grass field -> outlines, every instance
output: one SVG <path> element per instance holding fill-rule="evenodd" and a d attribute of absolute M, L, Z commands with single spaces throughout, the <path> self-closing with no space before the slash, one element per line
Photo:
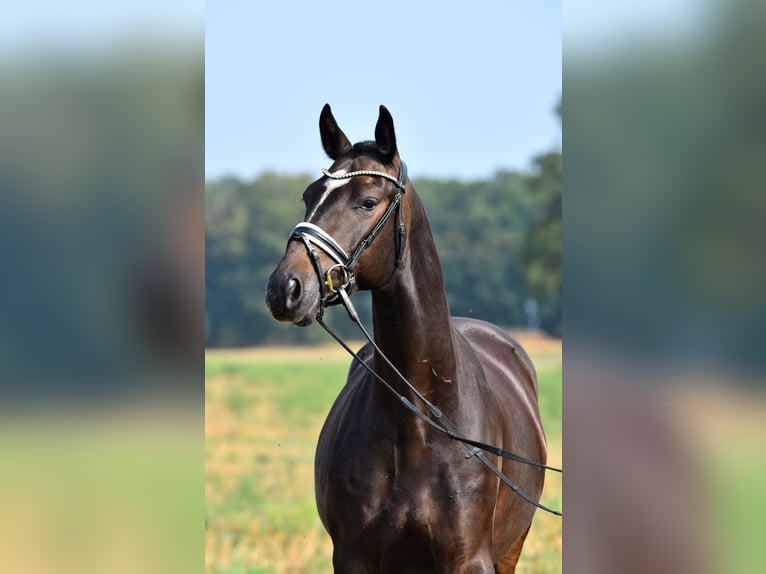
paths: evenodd
<path fill-rule="evenodd" d="M 317 516 L 313 486 L 313 459 L 318 433 L 331 404 L 345 380 L 350 358 L 338 346 L 309 348 L 276 348 L 207 351 L 206 356 L 206 482 L 205 486 L 206 506 L 205 560 L 207 573 L 226 574 L 330 573 L 332 545 Z M 559 467 L 561 460 L 561 341 L 536 338 L 522 339 L 538 370 L 541 409 L 548 438 L 550 463 Z M 538 512 L 527 540 L 517 573 L 561 573 L 561 519 Z M 542 502 L 557 509 L 561 507 L 561 477 L 549 472 Z"/>

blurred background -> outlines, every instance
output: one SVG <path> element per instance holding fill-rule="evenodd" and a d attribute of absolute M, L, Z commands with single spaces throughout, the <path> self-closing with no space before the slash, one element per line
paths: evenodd
<path fill-rule="evenodd" d="M 204 113 L 203 4 L 171 1 L 103 3 L 77 0 L 66 3 L 41 1 L 5 6 L 0 21 L 0 252 L 3 269 L 0 290 L 0 502 L 5 512 L 0 524 L 0 572 L 190 572 L 203 564 L 203 386 Z"/>
<path fill-rule="evenodd" d="M 766 566 L 763 545 L 766 498 L 758 482 L 764 471 L 764 369 L 766 365 L 764 319 L 764 130 L 765 77 L 757 55 L 763 53 L 766 10 L 762 2 L 739 0 L 731 2 L 564 2 L 564 73 L 563 128 L 565 149 L 564 250 L 565 367 L 564 404 L 566 519 L 564 523 L 564 567 L 572 572 L 761 572 Z"/>

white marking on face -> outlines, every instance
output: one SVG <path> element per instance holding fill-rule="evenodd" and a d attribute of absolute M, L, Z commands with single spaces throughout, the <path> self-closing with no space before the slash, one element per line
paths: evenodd
<path fill-rule="evenodd" d="M 331 192 L 347 184 L 351 178 L 337 179 L 327 178 L 324 184 L 325 190 L 312 211 L 307 218 L 306 221 L 310 222 L 320 207 L 327 199 Z"/>

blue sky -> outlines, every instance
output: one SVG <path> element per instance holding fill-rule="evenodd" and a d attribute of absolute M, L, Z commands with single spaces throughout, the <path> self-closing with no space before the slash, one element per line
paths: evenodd
<path fill-rule="evenodd" d="M 339 124 L 353 142 L 373 137 L 379 104 L 385 104 L 393 114 L 400 151 L 414 176 L 477 178 L 489 175 L 499 168 L 525 168 L 534 155 L 561 145 L 561 129 L 554 110 L 561 93 L 561 8 L 559 2 L 500 1 L 431 3 L 393 0 L 384 3 L 340 2 L 257 2 L 239 1 L 207 2 L 205 16 L 206 86 L 206 171 L 208 179 L 231 173 L 248 179 L 267 169 L 289 172 L 317 172 L 328 164 L 321 147 L 317 124 L 322 105 L 330 102 Z"/>

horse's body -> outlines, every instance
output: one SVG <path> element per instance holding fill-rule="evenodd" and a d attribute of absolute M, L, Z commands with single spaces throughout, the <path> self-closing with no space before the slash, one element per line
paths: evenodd
<path fill-rule="evenodd" d="M 358 573 L 371 572 L 513 572 L 535 508 L 509 489 L 460 443 L 448 439 L 414 416 L 362 366 L 353 361 L 346 384 L 328 415 L 317 446 L 315 482 L 318 512 L 334 543 L 333 561 L 336 572 Z M 538 410 L 536 379 L 530 359 L 514 339 L 498 327 L 474 319 L 450 319 L 439 261 L 423 207 L 410 183 L 401 206 L 408 237 L 400 268 L 393 266 L 394 239 L 383 230 L 376 244 L 358 260 L 357 286 L 372 289 L 374 337 L 378 346 L 417 389 L 467 436 L 542 462 L 546 460 L 545 440 Z M 311 283 L 312 269 L 302 245 L 291 241 L 284 259 L 270 279 L 267 299 L 276 318 L 306 325 L 317 308 L 318 288 Z M 337 169 L 366 169 L 398 163 L 391 117 L 383 107 L 376 132 L 377 155 L 368 146 L 350 146 L 326 107 L 320 124 L 323 142 Z M 312 219 L 348 249 L 359 243 L 374 222 L 365 222 L 366 230 L 351 232 L 351 212 L 342 211 L 343 197 L 325 205 L 334 189 L 325 181 L 323 190 L 307 189 L 307 219 Z M 521 489 L 537 501 L 543 488 L 543 470 L 492 456 L 488 457 Z M 418 401 L 368 344 L 360 353 L 362 359 L 414 403 Z M 345 196 L 355 206 L 368 195 L 385 200 L 385 185 L 348 181 Z M 345 213 L 338 222 L 331 218 Z"/>

